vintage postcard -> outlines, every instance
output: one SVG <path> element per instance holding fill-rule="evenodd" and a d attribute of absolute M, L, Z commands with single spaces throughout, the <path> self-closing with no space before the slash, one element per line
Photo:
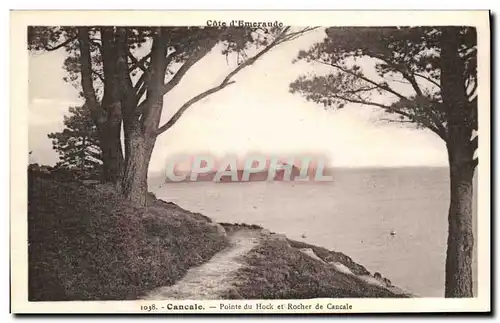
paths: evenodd
<path fill-rule="evenodd" d="M 11 17 L 11 157 L 11 296 L 13 313 L 287 314 L 421 313 L 432 312 L 487 312 L 491 311 L 490 230 L 490 28 L 488 11 L 13 11 Z"/>

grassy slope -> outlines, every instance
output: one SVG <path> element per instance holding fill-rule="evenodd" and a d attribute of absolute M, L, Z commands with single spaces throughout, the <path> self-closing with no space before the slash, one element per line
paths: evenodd
<path fill-rule="evenodd" d="M 30 184 L 29 193 L 28 221 L 29 225 L 29 300 L 113 300 L 136 299 L 148 291 L 159 286 L 170 285 L 180 279 L 190 267 L 204 262 L 226 246 L 226 239 L 216 232 L 216 228 L 210 225 L 207 218 L 185 211 L 177 207 L 156 201 L 148 208 L 139 208 L 131 206 L 110 190 L 103 187 L 89 189 L 76 183 L 61 183 L 46 179 L 37 178 Z"/>
<path fill-rule="evenodd" d="M 287 241 L 269 239 L 251 251 L 245 258 L 247 266 L 239 270 L 237 274 L 240 281 L 236 287 L 228 293 L 227 298 L 234 299 L 296 299 L 319 298 L 344 298 L 349 297 L 356 298 L 405 297 L 393 293 L 387 289 L 369 284 L 354 276 L 339 272 L 330 266 L 306 255 Z M 358 268 L 360 274 L 368 273 L 361 265 L 351 263 L 351 268 Z M 335 256 L 336 260 L 348 266 L 349 261 L 341 260 Z M 338 253 L 332 252 L 333 255 Z"/>
<path fill-rule="evenodd" d="M 385 288 L 372 285 L 353 275 L 345 274 L 336 270 L 327 263 L 336 262 L 348 268 L 354 275 L 374 277 L 365 267 L 355 262 L 345 254 L 303 242 L 288 239 L 284 236 L 272 238 L 273 234 L 269 232 L 268 238 L 259 245 L 251 250 L 244 258 L 246 265 L 236 273 L 237 281 L 233 289 L 228 291 L 226 298 L 233 299 L 297 299 L 320 298 L 354 298 L 413 297 L 402 291 L 394 292 Z M 231 232 L 240 228 L 262 230 L 260 226 L 244 224 L 221 223 L 227 232 Z M 320 260 L 314 259 L 300 251 L 300 249 L 311 249 Z"/>

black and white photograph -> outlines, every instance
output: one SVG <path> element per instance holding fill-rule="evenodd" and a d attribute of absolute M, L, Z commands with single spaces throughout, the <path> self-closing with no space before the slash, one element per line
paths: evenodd
<path fill-rule="evenodd" d="M 309 314 L 316 313 L 490 311 L 490 40 L 489 11 L 433 12 L 207 12 L 108 12 L 66 12 L 13 12 L 11 25 L 20 39 L 13 40 L 21 73 L 14 77 L 16 112 L 12 120 L 21 120 L 12 133 L 11 178 L 12 296 L 13 312 L 69 313 L 75 311 L 92 313 L 193 314 Z"/>

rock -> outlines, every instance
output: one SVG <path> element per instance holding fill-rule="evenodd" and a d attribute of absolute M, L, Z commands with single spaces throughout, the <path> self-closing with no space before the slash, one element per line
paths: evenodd
<path fill-rule="evenodd" d="M 211 226 L 215 228 L 216 233 L 220 235 L 225 236 L 227 235 L 227 233 L 223 226 L 217 223 L 213 223 L 207 223 Z"/>
<path fill-rule="evenodd" d="M 327 263 L 324 260 L 317 256 L 315 252 L 310 248 L 305 248 L 303 249 L 299 249 L 300 251 L 310 257 L 319 261 L 323 263 Z"/>
<path fill-rule="evenodd" d="M 343 264 L 339 262 L 329 262 L 330 265 L 334 266 L 334 267 L 336 270 L 345 274 L 349 274 L 353 275 L 352 271 L 346 266 Z"/>
<path fill-rule="evenodd" d="M 373 278 L 377 279 L 379 281 L 387 286 L 393 286 L 391 281 L 387 278 L 383 277 L 379 272 L 375 272 L 373 276 Z"/>
<path fill-rule="evenodd" d="M 285 242 L 288 243 L 288 240 L 285 235 L 281 234 L 273 234 L 273 238 L 279 241 Z"/>
<path fill-rule="evenodd" d="M 261 234 L 265 236 L 270 236 L 271 234 L 272 233 L 268 230 L 266 229 L 262 229 L 264 230 L 261 230 Z"/>
<path fill-rule="evenodd" d="M 373 285 L 381 287 L 385 287 L 383 283 L 377 278 L 367 275 L 360 275 L 362 276 L 357 276 L 361 279 L 367 283 Z"/>

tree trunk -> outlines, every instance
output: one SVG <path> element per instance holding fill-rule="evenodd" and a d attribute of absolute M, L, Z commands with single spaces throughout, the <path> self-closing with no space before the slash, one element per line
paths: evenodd
<path fill-rule="evenodd" d="M 445 297 L 473 297 L 473 276 L 472 265 L 474 241 L 472 216 L 473 214 L 472 206 L 473 202 L 473 179 L 475 166 L 472 157 L 468 158 L 464 158 L 464 153 L 469 153 L 469 147 L 459 147 L 448 144 L 449 163 L 450 175 L 450 203 L 448 217 L 448 234 L 446 264 Z"/>
<path fill-rule="evenodd" d="M 116 79 L 117 79 L 116 71 L 117 55 L 112 27 L 105 27 L 101 28 L 101 40 L 102 42 L 101 51 L 103 63 L 104 81 L 104 91 L 102 105 L 98 103 L 94 87 L 92 73 L 92 58 L 89 31 L 89 27 L 78 27 L 78 37 L 80 48 L 80 54 L 81 82 L 86 105 L 90 108 L 93 121 L 98 130 L 98 134 L 100 145 L 102 152 L 103 172 L 102 177 L 103 182 L 119 183 L 122 174 L 123 166 L 123 153 L 121 147 L 120 135 L 121 127 L 121 102 L 120 93 Z"/>
<path fill-rule="evenodd" d="M 102 107 L 105 111 L 106 119 L 103 128 L 101 125 L 101 148 L 103 151 L 103 181 L 119 185 L 122 177 L 123 171 L 124 160 L 120 136 L 121 132 L 122 117 L 121 108 L 121 92 L 119 86 L 118 54 L 115 41 L 114 27 L 100 27 L 102 44 L 101 51 L 103 64 L 104 80 L 104 92 L 102 102 Z"/>
<path fill-rule="evenodd" d="M 115 125 L 108 123 L 108 128 L 101 131 L 100 140 L 100 146 L 102 153 L 103 170 L 102 177 L 102 182 L 117 184 L 120 182 L 123 173 L 124 161 L 120 138 L 121 124 Z"/>
<path fill-rule="evenodd" d="M 163 105 L 163 90 L 166 68 L 167 64 L 165 54 L 165 49 L 168 42 L 168 32 L 163 28 L 158 27 L 153 40 L 151 54 L 151 58 L 150 77 L 147 90 L 146 101 L 141 104 L 141 116 L 140 120 L 134 118 L 134 114 L 127 115 L 126 119 L 127 121 L 125 129 L 127 133 L 128 143 L 125 173 L 122 184 L 122 191 L 127 199 L 137 204 L 142 205 L 146 205 L 147 189 L 147 175 L 151 156 L 155 143 Z"/>
<path fill-rule="evenodd" d="M 448 245 L 446 261 L 446 274 L 445 297 L 473 297 L 472 259 L 474 242 L 472 220 L 473 181 L 474 169 L 471 157 L 469 162 L 465 162 L 461 156 L 468 152 L 468 148 L 452 147 L 448 146 L 450 177 L 450 203 L 448 219 L 449 230 L 448 233 Z"/>
<path fill-rule="evenodd" d="M 146 199 L 148 190 L 147 179 L 148 170 L 150 161 L 156 138 L 148 138 L 135 131 L 130 137 L 129 144 L 129 149 L 130 153 L 127 159 L 124 175 L 122 181 L 122 191 L 125 197 L 126 198 L 134 203 L 142 206 L 146 205 Z"/>
<path fill-rule="evenodd" d="M 130 76 L 128 60 L 130 52 L 128 45 L 129 33 L 127 28 L 123 27 L 117 27 L 115 37 L 116 57 L 116 77 L 117 75 L 116 83 L 120 92 L 121 106 L 121 113 L 123 122 L 124 142 L 125 155 L 124 165 L 127 165 L 130 154 L 131 142 L 130 144 L 131 137 L 134 133 L 139 123 L 137 118 L 139 114 L 137 111 L 137 105 L 140 98 L 137 97 L 133 83 Z"/>
<path fill-rule="evenodd" d="M 450 173 L 450 205 L 448 219 L 449 224 L 447 256 L 446 261 L 446 274 L 445 297 L 473 297 L 472 262 L 474 239 L 473 234 L 472 219 L 473 178 L 477 160 L 474 160 L 474 152 L 477 147 L 477 139 L 471 140 L 472 135 L 475 125 L 475 108 L 469 101 L 465 85 L 464 61 L 459 54 L 461 36 L 459 27 L 443 27 L 441 37 L 441 74 L 440 79 L 442 92 L 443 108 L 446 118 L 447 138 L 446 136 Z"/>

